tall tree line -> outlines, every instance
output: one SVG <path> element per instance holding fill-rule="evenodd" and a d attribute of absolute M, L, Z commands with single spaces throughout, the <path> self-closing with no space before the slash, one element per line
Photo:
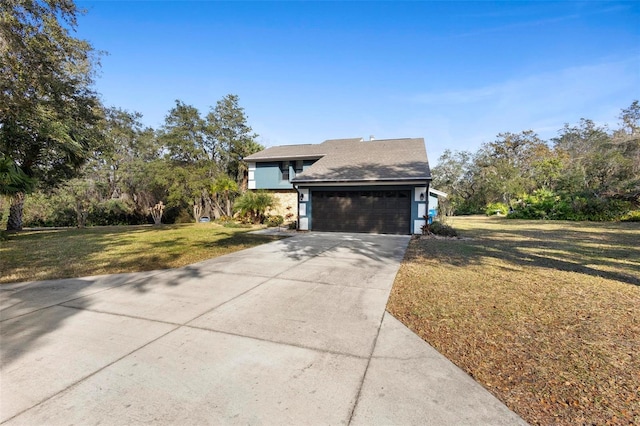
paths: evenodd
<path fill-rule="evenodd" d="M 500 133 L 494 141 L 485 143 L 475 152 L 446 150 L 432 171 L 434 178 L 433 185 L 450 194 L 442 206 L 446 215 L 502 211 L 511 211 L 511 217 L 589 220 L 617 219 L 640 206 L 640 103 L 636 100 L 627 108 L 621 110 L 619 127 L 612 130 L 584 118 L 574 125 L 565 124 L 556 137 L 548 141 L 541 140 L 535 132 L 529 130 L 518 133 Z"/>
<path fill-rule="evenodd" d="M 166 205 L 165 222 L 196 221 L 203 215 L 215 217 L 232 216 L 232 200 L 246 189 L 246 172 L 240 165 L 243 157 L 263 148 L 256 141 L 237 96 L 229 95 L 222 98 L 205 117 L 195 107 L 178 100 L 167 114 L 163 125 L 157 130 L 141 124 L 141 114 L 117 108 L 103 108 L 103 116 L 97 125 L 98 140 L 86 154 L 85 162 L 76 171 L 74 176 L 45 187 L 38 180 L 24 202 L 24 225 L 29 226 L 74 226 L 149 223 L 149 210 L 161 201 Z M 234 122 L 228 122 L 222 113 L 226 114 L 233 109 Z"/>
<path fill-rule="evenodd" d="M 78 16 L 83 13 L 72 0 L 8 0 L 0 9 L 0 196 L 0 213 L 7 198 L 10 204 L 7 230 L 22 229 L 25 210 L 28 224 L 76 224 L 83 227 L 87 220 L 95 224 L 145 222 L 149 208 L 161 200 L 167 204 L 169 220 L 190 215 L 196 217 L 206 213 L 216 216 L 231 215 L 230 199 L 247 184 L 242 158 L 261 149 L 236 95 L 226 95 L 204 116 L 194 107 L 178 100 L 168 113 L 160 130 L 142 126 L 140 113 L 103 106 L 93 87 L 95 72 L 99 65 L 99 54 L 90 43 L 74 36 Z"/>

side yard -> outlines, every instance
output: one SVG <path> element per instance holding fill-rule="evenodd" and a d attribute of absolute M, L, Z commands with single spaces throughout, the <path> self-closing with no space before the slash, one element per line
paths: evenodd
<path fill-rule="evenodd" d="M 413 239 L 394 284 L 387 310 L 488 389 L 531 424 L 640 424 L 640 265 L 640 223 L 543 222 L 479 217 L 452 218 L 450 224 L 460 232 L 463 240 Z"/>
<path fill-rule="evenodd" d="M 247 234 L 248 229 L 224 227 L 214 223 L 200 223 L 178 225 L 98 227 L 93 228 L 35 231 L 28 231 L 9 235 L 7 240 L 0 240 L 0 283 L 27 281 L 153 270 L 179 267 L 275 240 L 274 236 Z"/>

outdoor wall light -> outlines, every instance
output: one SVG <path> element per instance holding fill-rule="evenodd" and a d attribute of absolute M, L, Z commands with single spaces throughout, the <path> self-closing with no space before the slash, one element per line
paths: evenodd
<path fill-rule="evenodd" d="M 425 193 L 423 192 L 421 193 L 420 194 L 420 200 L 423 201 L 425 200 Z"/>
<path fill-rule="evenodd" d="M 300 198 L 299 196 L 300 201 L 304 201 L 304 194 L 302 193 L 300 193 Z"/>

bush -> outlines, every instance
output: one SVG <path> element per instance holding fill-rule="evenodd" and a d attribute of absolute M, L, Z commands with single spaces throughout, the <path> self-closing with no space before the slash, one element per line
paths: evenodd
<path fill-rule="evenodd" d="M 488 204 L 485 210 L 485 214 L 488 216 L 499 215 L 507 215 L 509 211 L 509 209 L 507 205 L 506 204 L 497 202 L 498 203 L 492 203 Z"/>
<path fill-rule="evenodd" d="M 266 218 L 265 213 L 269 207 L 276 207 L 277 201 L 271 194 L 264 191 L 248 191 L 234 201 L 234 210 L 238 211 L 240 216 L 246 218 L 254 223 L 264 223 Z"/>
<path fill-rule="evenodd" d="M 268 227 L 276 227 L 282 225 L 284 222 L 284 217 L 280 215 L 278 215 L 268 216 L 265 222 Z"/>
<path fill-rule="evenodd" d="M 297 230 L 297 221 L 294 220 L 288 224 L 288 229 L 291 230 Z"/>
<path fill-rule="evenodd" d="M 587 193 L 583 194 L 557 195 L 547 190 L 538 190 L 532 195 L 528 195 L 518 202 L 513 212 L 509 213 L 508 217 L 516 219 L 543 219 L 585 221 L 604 221 L 621 220 L 630 209 L 631 203 L 615 199 L 599 197 Z"/>
<path fill-rule="evenodd" d="M 438 221 L 434 221 L 429 227 L 429 231 L 434 234 L 437 235 L 449 237 L 457 237 L 458 235 L 457 231 L 449 225 L 444 224 Z"/>
<path fill-rule="evenodd" d="M 137 225 L 147 223 L 147 217 L 135 212 L 135 206 L 131 203 L 117 199 L 111 199 L 97 203 L 91 205 L 87 219 L 87 224 L 91 226 L 126 225 Z"/>
<path fill-rule="evenodd" d="M 622 216 L 621 221 L 628 222 L 640 222 L 640 210 L 633 210 Z"/>

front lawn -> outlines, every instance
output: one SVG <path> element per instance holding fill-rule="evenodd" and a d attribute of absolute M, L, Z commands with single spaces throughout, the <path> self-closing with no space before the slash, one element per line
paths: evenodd
<path fill-rule="evenodd" d="M 413 239 L 394 284 L 387 310 L 479 382 L 531 424 L 640 424 L 640 225 L 636 223 L 600 223 L 509 220 L 502 218 L 468 217 L 449 221 L 467 239 L 457 240 L 435 239 Z"/>
<path fill-rule="evenodd" d="M 37 231 L 27 231 L 8 235 L 8 240 L 0 240 L 0 283 L 15 282 L 152 270 L 179 267 L 272 241 L 279 237 L 250 234 L 243 228 L 228 228 L 212 223 L 180 225 L 101 227 L 92 228 Z"/>

